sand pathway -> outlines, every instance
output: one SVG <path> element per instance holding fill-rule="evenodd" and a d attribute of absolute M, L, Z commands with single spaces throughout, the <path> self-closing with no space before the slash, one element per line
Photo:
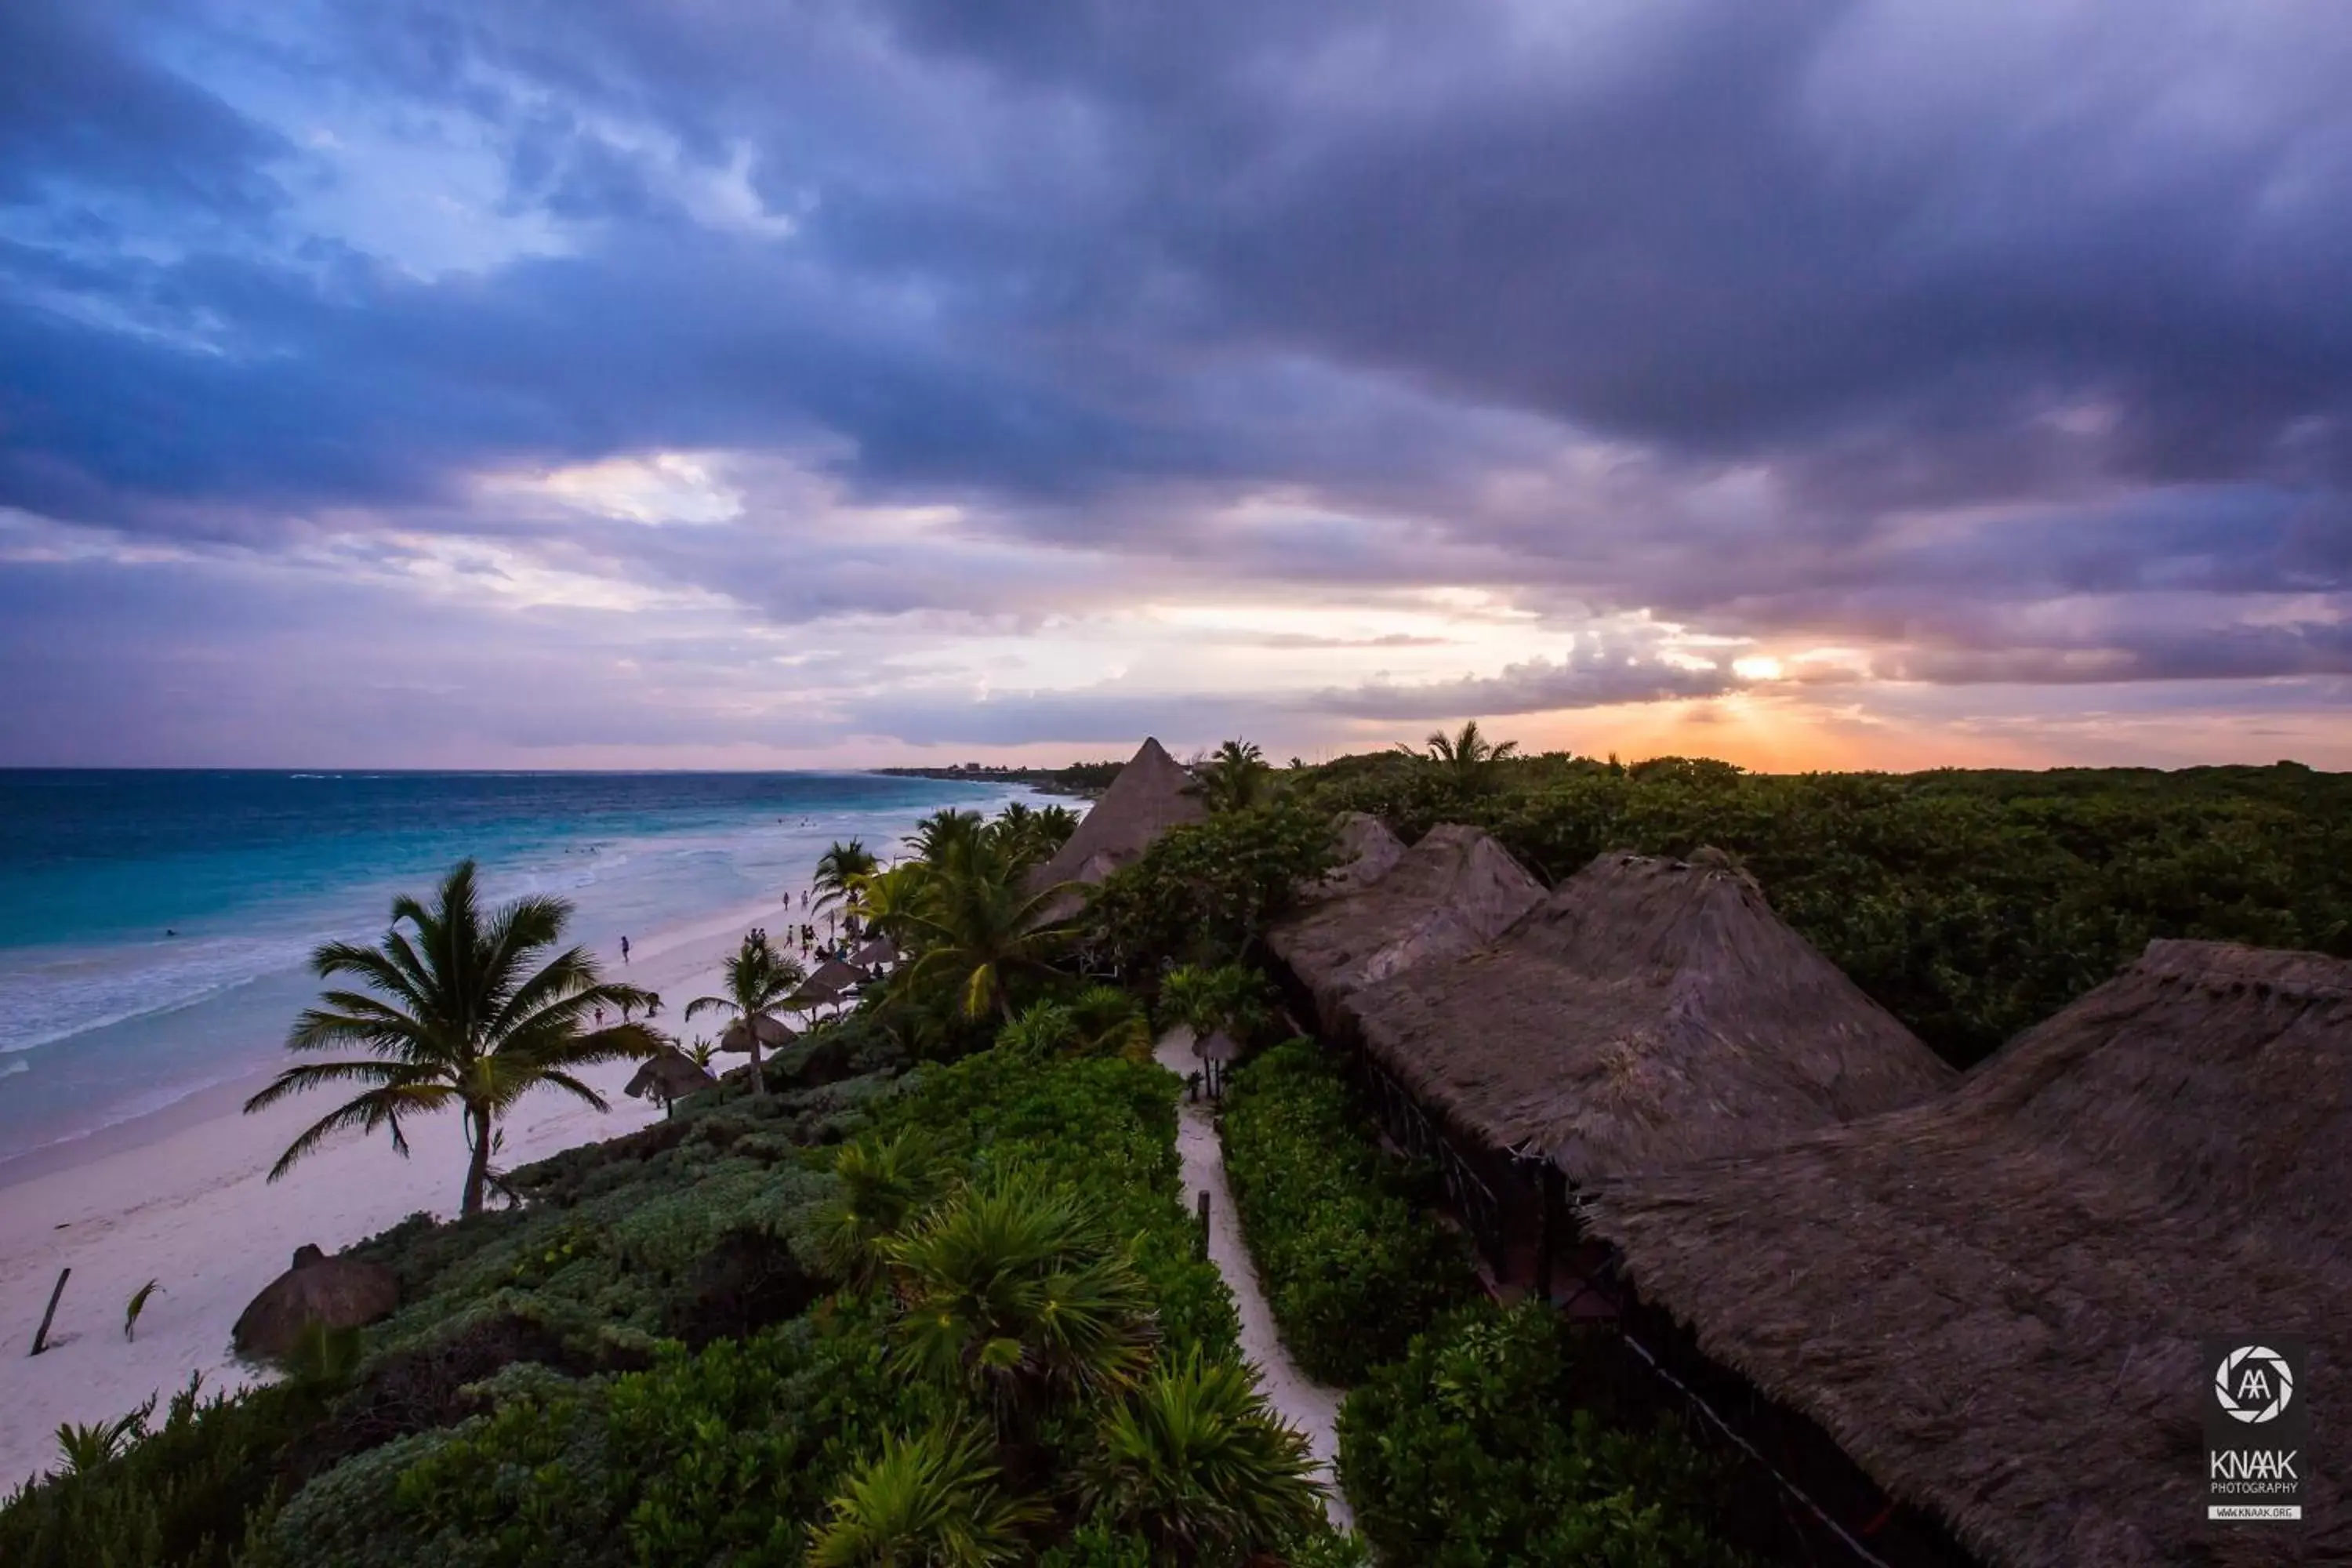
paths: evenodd
<path fill-rule="evenodd" d="M 1210 1103 L 1181 1100 L 1178 1146 L 1188 1205 L 1197 1205 L 1199 1193 L 1206 1190 L 1211 1199 L 1210 1254 L 1234 1295 L 1240 1321 L 1240 1346 L 1246 1359 L 1257 1368 L 1272 1403 L 1289 1423 L 1306 1432 L 1325 1487 L 1327 1512 L 1337 1527 L 1352 1528 L 1352 1513 L 1337 1480 L 1337 1418 L 1342 1393 L 1313 1382 L 1295 1364 L 1277 1334 L 1274 1320 L 1242 1236 L 1224 1173 L 1222 1147 Z M 1190 1031 L 1179 1027 L 1160 1038 L 1154 1058 L 1182 1078 L 1201 1069 Z"/>

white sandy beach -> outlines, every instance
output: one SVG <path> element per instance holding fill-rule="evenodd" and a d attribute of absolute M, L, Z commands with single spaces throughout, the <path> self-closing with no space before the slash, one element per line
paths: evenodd
<path fill-rule="evenodd" d="M 51 1467 L 58 1425 L 112 1418 L 160 1391 L 166 1396 L 199 1370 L 208 1388 L 236 1387 L 254 1375 L 230 1358 L 229 1329 L 254 1294 L 287 1268 L 297 1247 L 314 1242 L 331 1253 L 422 1210 L 454 1213 L 466 1157 L 457 1117 L 435 1117 L 408 1130 L 413 1154 L 404 1161 L 384 1136 L 348 1138 L 314 1155 L 276 1184 L 266 1182 L 267 1170 L 296 1134 L 336 1102 L 323 1090 L 247 1118 L 236 1107 L 267 1078 L 215 1099 L 219 1110 L 188 1125 L 159 1118 L 154 1140 L 47 1168 L 0 1189 L 0 1490 Z M 751 926 L 768 925 L 781 935 L 789 917 L 772 904 L 714 916 L 634 939 L 631 964 L 604 954 L 608 973 L 662 994 L 664 1026 L 676 1029 L 686 1000 L 719 989 L 719 964 Z M 613 1103 L 604 1115 L 555 1092 L 541 1090 L 506 1121 L 499 1165 L 510 1169 L 580 1143 L 622 1135 L 660 1117 L 659 1106 L 619 1094 L 634 1067 L 617 1063 L 586 1076 Z M 44 1354 L 26 1354 L 59 1268 L 72 1269 Z M 128 1298 L 150 1278 L 162 1285 L 142 1313 L 136 1342 L 125 1342 L 121 1328 Z"/>

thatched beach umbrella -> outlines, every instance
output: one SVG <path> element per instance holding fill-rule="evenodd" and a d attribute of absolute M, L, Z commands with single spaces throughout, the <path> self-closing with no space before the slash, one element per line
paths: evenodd
<path fill-rule="evenodd" d="M 2352 1402 L 2352 963 L 2309 953 L 2158 940 L 2130 969 L 2006 1045 L 1948 1096 L 1773 1150 L 1611 1184 L 1590 1204 L 1590 1224 L 1617 1248 L 1639 1293 L 1692 1329 L 1706 1354 L 1816 1423 L 1888 1493 L 1939 1515 L 1989 1564 L 2263 1563 L 2344 1559 L 2348 1546 L 2343 1466 L 2303 1464 L 2305 1526 L 2208 1526 L 2200 1430 L 2216 1373 L 2200 1336 L 2240 1331 L 2305 1341 L 2294 1396 L 2325 1424 Z"/>
<path fill-rule="evenodd" d="M 1151 843 L 1171 828 L 1203 821 L 1209 813 L 1190 775 L 1153 738 L 1148 738 L 1054 857 L 1029 873 L 1027 885 L 1033 892 L 1066 882 L 1098 884 L 1112 872 L 1139 858 Z M 1075 895 L 1055 901 L 1042 915 L 1048 923 L 1066 919 L 1080 907 L 1080 899 Z"/>
<path fill-rule="evenodd" d="M 390 1315 L 401 1304 L 398 1277 L 384 1264 L 342 1257 L 328 1258 L 315 1246 L 307 1245 L 295 1252 L 291 1268 L 259 1292 L 236 1321 L 232 1331 L 232 1344 L 239 1355 L 280 1362 L 294 1352 L 305 1330 L 314 1324 L 331 1330 L 357 1328 Z"/>
<path fill-rule="evenodd" d="M 887 936 L 876 936 L 865 942 L 851 957 L 850 963 L 859 968 L 869 970 L 875 967 L 895 964 L 900 956 L 895 945 Z"/>
<path fill-rule="evenodd" d="M 678 1100 L 715 1084 L 716 1079 L 703 1068 L 674 1047 L 666 1047 L 644 1060 L 623 1091 L 633 1098 L 658 1097 L 668 1111 Z"/>
<path fill-rule="evenodd" d="M 862 971 L 837 958 L 829 958 L 821 963 L 809 977 L 804 989 L 825 991 L 836 995 L 866 984 L 866 976 Z"/>
<path fill-rule="evenodd" d="M 729 1025 L 719 1039 L 719 1049 L 728 1053 L 749 1054 L 755 1031 L 759 1045 L 764 1049 L 774 1049 L 789 1043 L 796 1037 L 796 1032 L 780 1019 L 762 1016 L 750 1020 L 740 1017 Z"/>
<path fill-rule="evenodd" d="M 1266 944 L 1312 994 L 1325 1031 L 1339 1036 L 1348 1030 L 1347 999 L 1357 991 L 1422 964 L 1459 955 L 1493 941 L 1543 899 L 1543 887 L 1484 831 L 1457 825 L 1440 825 L 1393 859 L 1389 870 L 1351 892 L 1325 899 L 1274 926 Z M 1375 862 L 1386 853 L 1379 834 L 1358 827 L 1359 852 Z"/>

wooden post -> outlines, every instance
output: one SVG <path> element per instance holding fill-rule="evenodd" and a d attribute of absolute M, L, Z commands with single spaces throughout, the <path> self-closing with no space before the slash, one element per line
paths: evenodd
<path fill-rule="evenodd" d="M 1562 1217 L 1564 1176 L 1557 1165 L 1547 1158 L 1540 1168 L 1541 1213 L 1536 1274 L 1536 1292 L 1547 1303 L 1551 1298 L 1554 1280 L 1554 1254 L 1558 1246 Z"/>
<path fill-rule="evenodd" d="M 1211 1215 L 1211 1195 L 1208 1190 L 1204 1189 L 1199 1193 L 1197 1208 L 1200 1229 L 1200 1257 L 1206 1258 L 1209 1254 Z"/>
<path fill-rule="evenodd" d="M 30 1354 L 37 1356 L 43 1352 L 53 1318 L 70 1272 L 70 1268 L 61 1268 L 35 1339 Z"/>

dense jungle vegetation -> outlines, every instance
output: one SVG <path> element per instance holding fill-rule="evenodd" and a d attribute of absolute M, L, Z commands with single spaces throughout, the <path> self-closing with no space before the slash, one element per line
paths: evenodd
<path fill-rule="evenodd" d="M 1645 1415 L 1591 1339 L 1478 1300 L 1460 1238 L 1429 1215 L 1422 1175 L 1381 1155 L 1336 1064 L 1291 1032 L 1250 963 L 1297 886 L 1328 868 L 1336 813 L 1372 811 L 1409 839 L 1440 820 L 1482 825 L 1549 882 L 1608 849 L 1732 853 L 1790 921 L 1900 1018 L 1962 1066 L 2107 976 L 2152 936 L 2205 936 L 2352 954 L 2352 780 L 2294 767 L 1763 777 L 1708 761 L 1518 757 L 1468 733 L 1426 748 L 1276 770 L 1235 742 L 1200 770 L 1209 820 L 1168 835 L 1058 928 L 1024 877 L 1071 831 L 1066 812 L 940 813 L 888 869 L 859 846 L 836 846 L 820 882 L 906 958 L 846 1014 L 678 1101 L 669 1121 L 497 1178 L 517 1201 L 442 1225 L 419 1216 L 352 1249 L 399 1277 L 401 1310 L 362 1331 L 308 1337 L 271 1386 L 226 1399 L 197 1388 L 113 1428 L 68 1431 L 59 1471 L 0 1507 L 0 1563 L 47 1564 L 957 1563 L 1034 1562 L 1069 1568 L 1277 1563 L 1413 1564 L 1724 1564 L 1758 1552 L 1736 1470 L 1675 1422 Z M 1275 1420 L 1237 1357 L 1232 1303 L 1182 1204 L 1172 1142 L 1181 1083 L 1148 1059 L 1155 1030 L 1179 1021 L 1260 1047 L 1234 1077 L 1223 1128 L 1235 1200 L 1286 1342 L 1313 1373 L 1352 1387 L 1341 1421 L 1341 1468 L 1364 1538 L 1323 1524 L 1297 1439 Z M 790 1008 L 790 961 L 745 951 L 721 1009 L 738 1023 Z M 581 1040 L 557 1022 L 521 1066 L 544 1074 Z"/>

